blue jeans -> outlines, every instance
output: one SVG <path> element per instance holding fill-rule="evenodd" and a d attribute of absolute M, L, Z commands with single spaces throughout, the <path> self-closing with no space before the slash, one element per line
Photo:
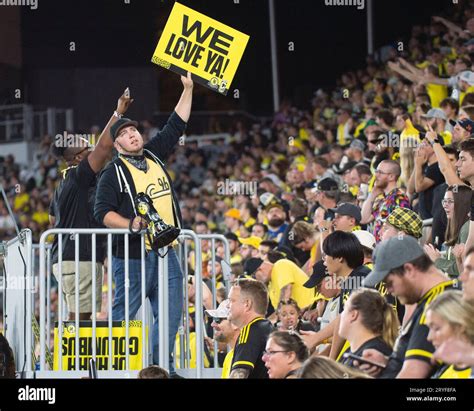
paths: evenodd
<path fill-rule="evenodd" d="M 170 363 L 170 372 L 174 373 L 173 355 L 174 345 L 182 314 L 183 296 L 183 276 L 175 251 L 169 247 L 168 258 L 169 316 L 169 341 Z M 145 288 L 146 296 L 151 303 L 154 319 L 152 334 L 153 348 L 153 363 L 157 365 L 159 361 L 158 340 L 158 253 L 151 251 L 146 255 L 145 262 L 145 274 L 146 284 Z M 112 262 L 112 268 L 115 285 L 115 292 L 112 310 L 112 316 L 114 321 L 121 321 L 125 319 L 125 266 L 124 259 L 113 257 Z M 133 319 L 141 305 L 141 259 L 129 259 L 129 319 Z"/>

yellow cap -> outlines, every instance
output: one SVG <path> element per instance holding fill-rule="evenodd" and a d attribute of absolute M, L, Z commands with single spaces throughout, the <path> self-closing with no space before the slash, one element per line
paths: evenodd
<path fill-rule="evenodd" d="M 256 249 L 258 249 L 262 241 L 263 240 L 259 237 L 255 236 L 251 236 L 247 238 L 243 238 L 239 237 L 239 242 L 244 245 L 248 245 Z"/>
<path fill-rule="evenodd" d="M 238 220 L 241 220 L 241 215 L 240 210 L 239 210 L 235 208 L 230 208 L 224 215 L 225 217 L 229 217 L 234 218 Z"/>

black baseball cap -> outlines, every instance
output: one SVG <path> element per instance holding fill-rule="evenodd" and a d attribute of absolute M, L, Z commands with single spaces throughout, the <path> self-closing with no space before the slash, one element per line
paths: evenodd
<path fill-rule="evenodd" d="M 360 222 L 362 218 L 361 213 L 361 209 L 357 206 L 353 204 L 347 203 L 340 203 L 337 208 L 335 208 L 329 209 L 332 211 L 337 214 L 349 216 L 355 218 L 356 222 L 358 223 Z"/>
<path fill-rule="evenodd" d="M 118 135 L 119 131 L 125 127 L 132 125 L 136 127 L 138 126 L 138 122 L 132 120 L 128 118 L 121 118 L 111 126 L 110 131 L 112 139 L 114 142 Z"/>
<path fill-rule="evenodd" d="M 337 182 L 333 179 L 328 177 L 323 179 L 318 182 L 317 189 L 320 191 L 334 191 L 339 190 L 339 186 Z"/>
<path fill-rule="evenodd" d="M 231 232 L 228 232 L 224 234 L 225 238 L 229 240 L 233 240 L 239 242 L 238 237 L 235 233 Z"/>
<path fill-rule="evenodd" d="M 304 283 L 303 286 L 307 288 L 313 288 L 319 285 L 325 277 L 329 275 L 322 259 L 314 264 L 313 269 L 312 275 L 310 276 L 309 280 Z"/>
<path fill-rule="evenodd" d="M 252 276 L 258 269 L 262 264 L 263 260 L 259 258 L 250 258 L 245 262 L 244 267 L 244 275 L 248 276 Z"/>

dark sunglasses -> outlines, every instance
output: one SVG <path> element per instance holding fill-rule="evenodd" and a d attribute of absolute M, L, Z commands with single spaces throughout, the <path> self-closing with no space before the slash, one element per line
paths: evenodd
<path fill-rule="evenodd" d="M 213 322 L 217 324 L 220 324 L 224 319 L 225 321 L 225 318 L 221 318 L 213 317 Z"/>

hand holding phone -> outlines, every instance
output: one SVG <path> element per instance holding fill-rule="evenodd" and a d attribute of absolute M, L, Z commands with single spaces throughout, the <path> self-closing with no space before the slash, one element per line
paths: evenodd
<path fill-rule="evenodd" d="M 346 353 L 342 355 L 344 359 L 350 359 L 360 362 L 358 363 L 363 363 L 378 367 L 382 369 L 386 369 L 386 365 L 382 364 L 354 354 L 350 353 Z"/>

